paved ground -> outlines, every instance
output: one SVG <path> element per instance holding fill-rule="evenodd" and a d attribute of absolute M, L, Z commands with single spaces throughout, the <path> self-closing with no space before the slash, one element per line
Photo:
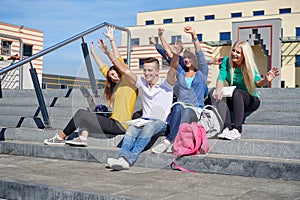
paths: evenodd
<path fill-rule="evenodd" d="M 201 173 L 184 173 L 179 171 L 163 169 L 156 169 L 133 167 L 129 170 L 119 172 L 106 169 L 104 165 L 99 163 L 95 163 L 37 158 L 29 157 L 5 155 L 0 155 L 0 198 L 35 199 L 173 199 L 177 200 L 188 199 L 273 199 L 300 199 L 300 181 L 289 181 L 269 179 Z"/>

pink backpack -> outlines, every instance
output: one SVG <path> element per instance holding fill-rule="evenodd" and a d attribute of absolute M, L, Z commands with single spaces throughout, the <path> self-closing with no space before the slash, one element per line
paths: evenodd
<path fill-rule="evenodd" d="M 206 132 L 203 126 L 195 122 L 190 123 L 192 124 L 186 123 L 182 123 L 179 127 L 179 129 L 176 137 L 173 144 L 173 152 L 176 156 L 176 157 L 172 163 L 176 168 L 182 170 L 180 171 L 190 172 L 190 170 L 187 170 L 179 166 L 176 162 L 174 161 L 183 156 L 195 155 L 199 154 L 201 149 L 202 149 L 204 153 L 207 153 L 209 149 L 208 138 L 207 140 Z"/>

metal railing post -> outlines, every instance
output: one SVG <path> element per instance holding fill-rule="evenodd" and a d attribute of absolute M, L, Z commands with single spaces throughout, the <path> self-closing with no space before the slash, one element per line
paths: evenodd
<path fill-rule="evenodd" d="M 94 74 L 92 65 L 88 48 L 87 43 L 84 42 L 84 38 L 82 38 L 82 42 L 81 45 L 85 62 L 89 78 L 90 84 L 91 87 L 94 94 L 94 96 L 98 96 L 98 93 L 97 86 Z"/>
<path fill-rule="evenodd" d="M 45 127 L 49 128 L 50 126 L 50 121 L 46 106 L 43 94 L 40 86 L 39 81 L 36 70 L 33 66 L 31 62 L 30 63 L 31 68 L 29 69 L 32 79 L 32 80 L 36 94 L 38 101 L 39 106 L 43 119 Z"/>

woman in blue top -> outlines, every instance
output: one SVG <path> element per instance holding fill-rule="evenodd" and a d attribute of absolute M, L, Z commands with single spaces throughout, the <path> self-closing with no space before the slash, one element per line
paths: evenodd
<path fill-rule="evenodd" d="M 191 26 L 187 26 L 183 28 L 185 32 L 191 34 L 194 44 L 196 54 L 188 48 L 184 50 L 183 55 L 183 60 L 184 66 L 181 65 L 179 61 L 180 60 L 179 55 L 182 49 L 182 44 L 179 40 L 173 45 L 170 46 L 173 56 L 170 64 L 173 68 L 177 68 L 177 72 L 176 74 L 177 80 L 176 84 L 174 88 L 174 93 L 177 97 L 178 103 L 174 104 L 168 117 L 167 120 L 168 127 L 166 133 L 166 138 L 159 144 L 153 148 L 151 152 L 159 154 L 164 152 L 171 144 L 174 140 L 177 134 L 180 124 L 185 122 L 190 123 L 198 120 L 200 114 L 204 105 L 204 99 L 207 95 L 208 91 L 207 85 L 206 85 L 208 73 L 208 67 L 206 62 L 205 57 L 201 49 L 200 43 L 197 38 L 195 31 Z"/>
<path fill-rule="evenodd" d="M 224 131 L 218 136 L 219 138 L 233 140 L 241 138 L 242 126 L 244 118 L 244 112 L 252 112 L 258 109 L 260 104 L 260 100 L 256 90 L 257 87 L 261 87 L 266 85 L 279 75 L 278 67 L 274 67 L 269 71 L 267 72 L 264 78 L 261 78 L 254 60 L 254 55 L 250 45 L 247 41 L 239 40 L 233 45 L 230 56 L 224 58 L 222 64 L 220 65 L 220 69 L 215 90 L 213 94 L 213 98 L 218 101 L 218 108 L 222 116 L 222 108 L 225 108 L 225 113 L 223 112 L 225 117 L 224 124 Z M 230 86 L 237 86 L 233 92 L 232 97 L 223 97 L 222 89 L 225 81 L 227 81 Z M 234 116 L 233 127 L 231 124 L 230 115 L 230 111 L 232 111 Z"/>

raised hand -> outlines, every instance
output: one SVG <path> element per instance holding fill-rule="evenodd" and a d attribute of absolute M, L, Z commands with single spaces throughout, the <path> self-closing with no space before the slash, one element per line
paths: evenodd
<path fill-rule="evenodd" d="M 156 44 L 156 41 L 154 36 L 152 36 L 150 40 L 151 45 L 152 44 Z"/>
<path fill-rule="evenodd" d="M 273 67 L 271 70 L 266 73 L 265 77 L 268 82 L 271 82 L 275 77 L 279 75 L 279 68 L 277 67 Z"/>
<path fill-rule="evenodd" d="M 102 38 L 101 37 L 98 41 L 98 46 L 103 52 L 103 53 L 107 55 L 109 52 L 109 50 L 106 44 Z"/>
<path fill-rule="evenodd" d="M 191 34 L 194 34 L 195 32 L 195 30 L 190 26 L 185 26 L 184 28 L 184 32 Z"/>
<path fill-rule="evenodd" d="M 115 27 L 113 26 L 106 26 L 106 32 L 103 33 L 110 41 L 114 39 L 114 33 Z"/>
<path fill-rule="evenodd" d="M 162 36 L 164 32 L 164 28 L 163 27 L 159 27 L 158 30 L 158 35 L 161 36 Z"/>
<path fill-rule="evenodd" d="M 183 44 L 182 44 L 181 40 L 176 40 L 174 45 L 171 45 L 169 46 L 171 51 L 172 51 L 173 54 L 179 55 L 181 52 L 183 48 Z"/>

